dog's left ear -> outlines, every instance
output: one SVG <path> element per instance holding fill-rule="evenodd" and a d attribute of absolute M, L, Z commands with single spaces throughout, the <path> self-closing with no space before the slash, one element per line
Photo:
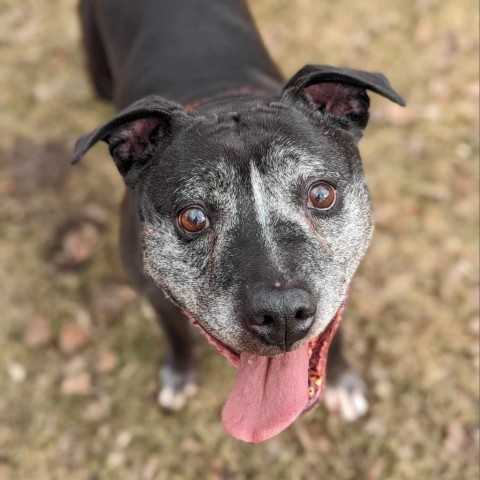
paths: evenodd
<path fill-rule="evenodd" d="M 322 65 L 308 65 L 303 68 L 288 81 L 284 89 L 282 98 L 297 101 L 306 101 L 315 110 L 328 113 L 338 120 L 348 130 L 357 138 L 361 137 L 362 133 L 368 122 L 370 100 L 365 90 L 370 90 L 404 107 L 406 103 L 399 94 L 393 89 L 388 80 L 383 74 L 363 71 L 346 68 L 338 68 Z"/>

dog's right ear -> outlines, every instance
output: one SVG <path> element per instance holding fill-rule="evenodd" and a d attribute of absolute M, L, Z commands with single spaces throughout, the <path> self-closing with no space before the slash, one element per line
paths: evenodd
<path fill-rule="evenodd" d="M 133 186 L 137 175 L 153 156 L 166 146 L 171 138 L 175 128 L 185 122 L 187 115 L 184 109 L 180 106 L 156 96 L 148 96 L 132 104 L 107 123 L 88 134 L 78 139 L 75 145 L 71 163 L 77 163 L 96 142 L 103 140 L 109 144 L 110 154 L 128 186 Z"/>

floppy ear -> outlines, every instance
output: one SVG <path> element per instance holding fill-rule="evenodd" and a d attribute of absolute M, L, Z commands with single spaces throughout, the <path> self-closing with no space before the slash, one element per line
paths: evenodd
<path fill-rule="evenodd" d="M 370 90 L 404 107 L 406 103 L 399 94 L 394 90 L 385 76 L 380 73 L 361 71 L 348 68 L 338 68 L 322 65 L 306 65 L 286 83 L 282 96 L 295 100 L 307 100 L 314 110 L 325 112 L 334 116 L 346 129 L 351 131 L 355 137 L 360 138 L 368 122 L 370 100 L 365 90 Z"/>
<path fill-rule="evenodd" d="M 75 145 L 71 163 L 77 163 L 83 156 L 96 142 L 103 140 L 109 144 L 110 153 L 119 171 L 129 186 L 133 186 L 137 175 L 159 149 L 167 145 L 172 136 L 174 128 L 187 118 L 187 114 L 181 106 L 156 96 L 148 96 L 132 104 L 107 123 L 88 134 L 78 139 Z"/>

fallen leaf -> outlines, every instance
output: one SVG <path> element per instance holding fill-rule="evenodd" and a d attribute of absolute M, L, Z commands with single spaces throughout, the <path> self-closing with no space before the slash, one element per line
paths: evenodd
<path fill-rule="evenodd" d="M 62 370 L 64 376 L 73 376 L 86 370 L 87 370 L 88 363 L 86 357 L 83 355 L 76 355 L 66 362 L 63 366 Z"/>
<path fill-rule="evenodd" d="M 67 230 L 63 235 L 60 245 L 60 251 L 57 257 L 58 264 L 65 268 L 74 268 L 82 265 L 88 261 L 93 255 L 94 248 L 98 240 L 99 234 L 97 229 L 91 222 L 82 222 Z"/>
<path fill-rule="evenodd" d="M 118 357 L 114 352 L 107 350 L 101 350 L 98 354 L 95 364 L 95 371 L 99 374 L 107 374 L 112 372 L 118 365 L 119 361 Z"/>
<path fill-rule="evenodd" d="M 112 410 L 111 405 L 111 401 L 108 399 L 102 399 L 97 401 L 91 402 L 87 407 L 85 411 L 83 416 L 86 420 L 94 422 L 102 420 L 106 418 L 110 415 Z"/>
<path fill-rule="evenodd" d="M 444 450 L 450 453 L 458 453 L 462 449 L 464 445 L 466 440 L 466 436 L 463 425 L 457 421 L 453 421 L 448 425 L 446 437 L 443 444 Z"/>
<path fill-rule="evenodd" d="M 134 291 L 129 287 L 124 285 L 109 285 L 94 293 L 93 300 L 92 298 L 94 317 L 97 322 L 108 326 L 113 325 L 121 316 L 125 308 L 126 303 L 130 302 L 136 295 Z"/>
<path fill-rule="evenodd" d="M 367 479 L 370 480 L 375 480 L 379 478 L 381 478 L 384 473 L 386 465 L 386 460 L 383 458 L 376 458 L 371 464 L 368 469 L 367 474 Z"/>
<path fill-rule="evenodd" d="M 32 347 L 42 347 L 47 345 L 51 342 L 52 338 L 52 332 L 49 323 L 46 318 L 38 315 L 32 318 L 29 323 L 25 332 L 24 338 L 24 342 L 27 346 Z"/>
<path fill-rule="evenodd" d="M 75 321 L 73 321 L 63 327 L 60 333 L 60 337 L 59 342 L 60 347 L 63 352 L 69 354 L 77 351 L 87 345 L 90 340 L 90 333 L 86 328 Z"/>
<path fill-rule="evenodd" d="M 66 395 L 72 395 L 87 396 L 91 394 L 92 390 L 92 378 L 89 372 L 82 372 L 78 374 L 70 377 L 66 377 L 63 381 L 61 385 L 61 392 Z"/>

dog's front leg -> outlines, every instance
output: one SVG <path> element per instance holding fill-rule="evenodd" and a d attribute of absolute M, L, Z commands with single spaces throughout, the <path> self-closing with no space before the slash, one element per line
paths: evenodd
<path fill-rule="evenodd" d="M 356 420 L 365 414 L 368 409 L 368 403 L 366 397 L 364 383 L 358 374 L 352 370 L 350 365 L 344 356 L 342 346 L 342 325 L 333 340 L 329 351 L 328 360 L 328 376 L 324 399 L 326 407 L 331 411 L 340 414 L 345 421 L 352 421 Z"/>
<path fill-rule="evenodd" d="M 197 390 L 195 379 L 194 362 L 194 341 L 192 329 L 186 316 L 173 303 L 166 299 L 162 291 L 151 282 L 143 291 L 156 312 L 158 321 L 165 333 L 168 349 L 159 372 L 160 381 L 162 385 L 158 395 L 158 401 L 160 406 L 168 410 L 177 411 L 184 407 L 188 398 L 194 395 Z"/>

